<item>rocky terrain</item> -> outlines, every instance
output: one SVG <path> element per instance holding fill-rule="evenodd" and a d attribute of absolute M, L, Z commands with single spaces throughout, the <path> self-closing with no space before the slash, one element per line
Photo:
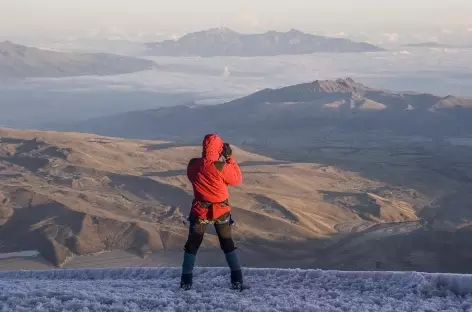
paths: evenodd
<path fill-rule="evenodd" d="M 64 77 L 73 76 L 96 75 L 100 76 L 107 75 L 112 75 L 136 72 L 155 68 L 156 64 L 152 61 L 137 58 L 101 53 L 90 54 L 66 53 L 46 50 L 18 45 L 8 41 L 0 42 L 0 79 L 6 79 L 30 77 Z"/>
<path fill-rule="evenodd" d="M 333 38 L 309 34 L 293 29 L 287 32 L 270 31 L 260 34 L 242 34 L 227 28 L 217 28 L 188 34 L 176 40 L 167 40 L 160 42 L 146 44 L 147 54 L 151 55 L 166 56 L 199 56 L 203 57 L 224 56 L 239 56 L 243 57 L 260 56 L 289 55 L 294 55 L 318 53 L 349 53 L 372 52 L 384 51 L 385 50 L 371 44 L 360 42 L 355 42 L 347 39 L 339 38 Z"/>
<path fill-rule="evenodd" d="M 234 152 L 244 172 L 244 184 L 230 190 L 236 223 L 235 236 L 242 251 L 248 258 L 247 265 L 365 269 L 402 269 L 432 271 L 470 272 L 470 222 L 472 218 L 467 171 L 453 170 L 445 164 L 420 172 L 417 166 L 404 167 L 400 164 L 408 158 L 426 159 L 418 165 L 423 166 L 435 160 L 424 155 L 398 154 L 396 164 L 390 157 L 383 157 L 384 161 L 396 175 L 384 177 L 390 171 L 381 168 L 374 153 L 370 153 L 372 169 L 380 171 L 377 177 L 370 177 L 359 167 L 357 171 L 344 169 L 340 163 L 335 166 L 323 162 L 283 160 L 255 154 L 236 147 Z M 171 265 L 178 265 L 187 230 L 185 222 L 191 199 L 191 189 L 184 174 L 187 161 L 201 152 L 200 147 L 158 141 L 128 140 L 88 134 L 30 131 L 2 129 L 0 133 L 0 243 L 0 253 L 35 250 L 50 264 L 63 267 L 80 256 L 92 255 L 106 251 L 127 251 L 146 258 L 151 252 L 176 252 Z M 211 230 L 206 237 L 203 250 L 217 250 L 218 244 Z M 361 159 L 366 152 L 361 150 L 349 160 Z M 463 159 L 454 165 L 466 166 L 467 160 Z"/>

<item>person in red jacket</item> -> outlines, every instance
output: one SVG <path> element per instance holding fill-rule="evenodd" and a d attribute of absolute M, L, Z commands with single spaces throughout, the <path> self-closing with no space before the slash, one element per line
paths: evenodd
<path fill-rule="evenodd" d="M 240 168 L 232 155 L 232 150 L 229 144 L 223 142 L 220 136 L 213 134 L 207 134 L 202 142 L 203 152 L 201 158 L 194 158 L 189 161 L 187 168 L 187 176 L 193 187 L 194 198 L 189 217 L 190 224 L 188 238 L 184 248 L 184 258 L 182 266 L 181 287 L 186 290 L 191 289 L 193 280 L 193 269 L 197 252 L 202 242 L 207 224 L 213 224 L 219 240 L 220 246 L 224 253 L 228 265 L 231 271 L 231 284 L 234 289 L 242 290 L 243 277 L 232 235 L 232 226 L 231 209 L 228 199 L 229 195 L 228 185 L 242 184 L 242 176 Z"/>

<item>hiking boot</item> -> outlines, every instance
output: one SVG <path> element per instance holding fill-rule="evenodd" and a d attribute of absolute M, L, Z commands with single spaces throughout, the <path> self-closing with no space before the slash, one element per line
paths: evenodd
<path fill-rule="evenodd" d="M 245 288 L 243 288 L 243 284 L 239 282 L 235 282 L 231 284 L 231 288 L 236 291 L 241 291 Z"/>
<path fill-rule="evenodd" d="M 181 278 L 180 287 L 181 288 L 186 291 L 191 289 L 192 288 L 193 278 L 193 274 L 182 274 Z"/>
<path fill-rule="evenodd" d="M 240 270 L 234 270 L 236 271 L 231 271 L 231 283 L 241 283 L 242 285 L 243 280 L 242 271 Z"/>
<path fill-rule="evenodd" d="M 240 270 L 234 270 L 236 271 L 231 271 L 231 288 L 235 290 L 242 291 L 243 289 L 243 280 L 242 271 Z"/>

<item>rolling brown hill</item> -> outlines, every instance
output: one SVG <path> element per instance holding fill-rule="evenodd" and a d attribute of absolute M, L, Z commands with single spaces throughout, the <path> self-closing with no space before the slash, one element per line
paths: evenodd
<path fill-rule="evenodd" d="M 38 249 L 44 257 L 55 264 L 60 264 L 73 254 L 89 254 L 111 249 L 136 249 L 140 254 L 152 250 L 179 248 L 184 241 L 186 229 L 183 223 L 191 200 L 190 187 L 183 172 L 188 159 L 199 154 L 200 147 L 173 147 L 164 142 L 146 141 L 129 141 L 84 134 L 25 131 L 2 129 L 0 133 L 0 187 L 2 199 L 0 238 L 3 252 Z M 353 173 L 340 171 L 335 168 L 298 163 L 280 162 L 237 149 L 236 154 L 244 171 L 245 184 L 232 190 L 232 200 L 238 225 L 237 230 L 243 240 L 265 240 L 278 241 L 315 239 L 338 232 L 340 228 L 359 222 L 370 223 L 417 221 L 415 201 L 407 202 L 375 195 L 385 184 L 364 179 Z"/>
<path fill-rule="evenodd" d="M 0 129 L 0 253 L 36 250 L 53 265 L 62 266 L 78 255 L 89 255 L 112 250 L 127 250 L 144 257 L 154 251 L 178 251 L 182 249 L 187 229 L 184 223 L 191 199 L 191 189 L 185 176 L 185 167 L 188 160 L 202 152 L 198 146 L 180 146 L 167 142 L 137 140 L 133 141 L 87 134 Z M 354 172 L 316 163 L 281 161 L 254 154 L 235 148 L 235 154 L 244 172 L 244 184 L 231 190 L 236 222 L 235 234 L 242 251 L 256 254 L 248 263 L 257 266 L 279 265 L 282 260 L 292 266 L 361 269 L 409 269 L 439 271 L 470 271 L 466 265 L 471 258 L 469 242 L 472 213 L 457 207 L 458 201 L 467 202 L 467 195 L 443 197 L 443 202 L 433 201 L 433 196 L 410 188 L 394 186 L 379 180 L 365 178 Z M 204 249 L 217 249 L 217 241 L 211 233 L 205 238 Z"/>

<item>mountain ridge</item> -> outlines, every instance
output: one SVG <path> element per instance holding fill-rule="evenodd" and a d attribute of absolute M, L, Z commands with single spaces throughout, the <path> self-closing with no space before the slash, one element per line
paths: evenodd
<path fill-rule="evenodd" d="M 155 109 L 142 112 L 136 111 L 125 114 L 91 120 L 64 128 L 59 127 L 58 130 L 79 131 L 132 138 L 164 138 L 184 137 L 192 133 L 210 131 L 218 128 L 225 135 L 245 136 L 253 131 L 259 132 L 264 126 L 277 125 L 283 128 L 292 124 L 307 127 L 311 126 L 313 130 L 326 126 L 330 122 L 341 131 L 366 131 L 363 122 L 373 129 L 393 131 L 397 133 L 434 135 L 444 133 L 444 135 L 458 135 L 472 133 L 472 126 L 465 121 L 472 112 L 472 100 L 453 96 L 444 97 L 425 93 L 399 92 L 371 88 L 357 82 L 350 78 L 333 80 L 321 80 L 273 89 L 264 89 L 249 95 L 220 105 L 204 106 L 181 106 Z M 436 124 L 443 124 L 443 128 L 438 128 Z M 196 120 L 206 120 L 203 123 Z M 226 116 L 233 116 L 229 120 Z"/>
<path fill-rule="evenodd" d="M 264 33 L 256 34 L 242 34 L 227 28 L 212 28 L 214 29 L 205 30 L 187 34 L 176 40 L 166 40 L 161 42 L 149 43 L 145 45 L 149 54 L 153 55 L 170 56 L 199 56 L 203 57 L 222 56 L 243 56 L 241 57 L 309 54 L 321 52 L 330 53 L 336 53 L 377 52 L 385 50 L 374 45 L 362 42 L 355 42 L 347 39 L 326 37 L 304 33 L 298 30 L 292 29 L 286 32 L 268 31 Z"/>
<path fill-rule="evenodd" d="M 47 50 L 15 44 L 9 41 L 0 42 L 0 78 L 50 77 L 63 77 L 93 75 L 109 75 L 129 73 L 156 68 L 157 66 L 153 61 L 131 57 L 104 53 L 84 53 L 84 54 L 65 52 L 59 52 Z"/>

